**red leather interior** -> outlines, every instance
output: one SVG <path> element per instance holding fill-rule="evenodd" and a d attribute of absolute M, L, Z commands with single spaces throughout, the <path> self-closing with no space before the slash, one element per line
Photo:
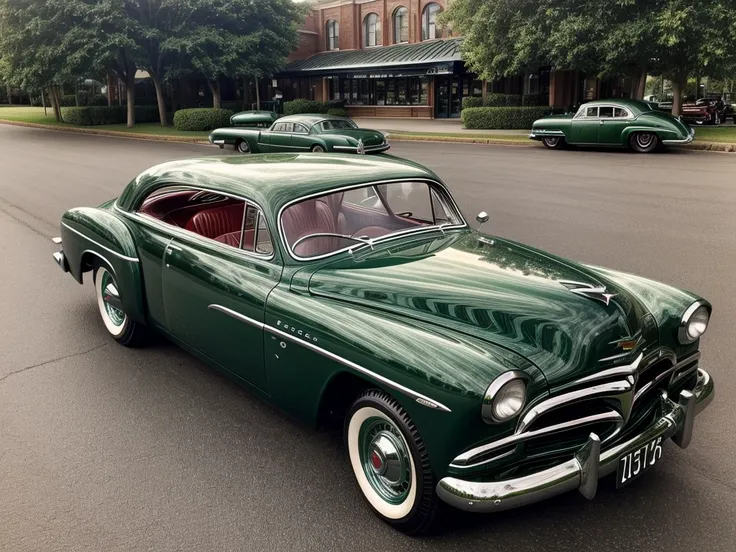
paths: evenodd
<path fill-rule="evenodd" d="M 215 241 L 229 245 L 233 247 L 238 248 L 240 244 L 240 239 L 241 231 L 239 230 L 232 232 L 216 236 Z M 254 229 L 245 230 L 242 249 L 249 251 L 253 251 L 254 243 Z"/>
<path fill-rule="evenodd" d="M 314 199 L 300 202 L 285 210 L 282 219 L 285 236 L 289 244 L 292 244 L 300 238 L 309 234 L 325 232 L 336 233 L 335 217 L 325 202 Z M 295 253 L 301 256 L 312 256 L 328 252 L 339 248 L 340 244 L 339 238 L 313 238 L 300 243 L 295 249 Z"/>
<path fill-rule="evenodd" d="M 239 203 L 223 207 L 208 209 L 195 214 L 185 225 L 185 229 L 189 230 L 206 237 L 214 239 L 225 234 L 236 232 L 239 234 L 242 227 L 243 217 L 245 207 L 245 203 L 239 202 Z"/>

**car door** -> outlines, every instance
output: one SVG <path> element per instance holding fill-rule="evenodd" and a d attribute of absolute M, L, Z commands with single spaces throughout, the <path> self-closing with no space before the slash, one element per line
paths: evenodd
<path fill-rule="evenodd" d="M 291 137 L 290 146 L 294 149 L 306 151 L 309 151 L 315 143 L 315 141 L 309 130 L 305 125 L 298 123 L 294 123 Z"/>
<path fill-rule="evenodd" d="M 268 394 L 268 385 L 264 364 L 264 310 L 267 297 L 280 279 L 282 268 L 271 243 L 270 234 L 261 210 L 254 204 L 244 201 L 244 215 L 240 231 L 230 232 L 214 238 L 187 232 L 179 232 L 168 245 L 164 255 L 163 282 L 163 294 L 168 330 L 173 336 L 211 361 Z"/>
<path fill-rule="evenodd" d="M 265 151 L 277 152 L 282 151 L 289 151 L 291 144 L 291 136 L 293 128 L 293 123 L 287 122 L 283 122 L 281 123 L 275 123 L 269 133 L 269 142 Z"/>
<path fill-rule="evenodd" d="M 627 109 L 611 106 L 601 106 L 599 109 L 599 125 L 598 142 L 601 144 L 622 144 L 621 136 L 622 132 L 631 121 L 631 117 Z"/>
<path fill-rule="evenodd" d="M 598 106 L 587 107 L 583 106 L 571 123 L 572 131 L 572 139 L 573 143 L 588 144 L 598 144 L 598 129 L 599 125 Z"/>

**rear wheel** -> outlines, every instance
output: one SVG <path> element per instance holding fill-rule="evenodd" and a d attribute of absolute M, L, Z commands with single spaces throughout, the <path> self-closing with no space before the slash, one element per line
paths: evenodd
<path fill-rule="evenodd" d="M 130 319 L 123 309 L 118 285 L 112 272 L 102 264 L 98 264 L 94 271 L 93 276 L 98 306 L 102 320 L 107 330 L 114 339 L 124 346 L 135 346 L 143 344 L 145 337 L 145 328 Z"/>
<path fill-rule="evenodd" d="M 242 139 L 237 142 L 235 148 L 236 146 L 237 151 L 243 154 L 246 154 L 251 153 L 251 149 L 247 141 Z"/>
<path fill-rule="evenodd" d="M 325 152 L 325 150 L 322 146 L 318 145 L 314 145 L 311 149 L 312 152 L 315 153 L 321 153 Z"/>
<path fill-rule="evenodd" d="M 416 428 L 399 403 L 380 390 L 372 389 L 364 392 L 353 404 L 347 414 L 344 431 L 347 449 L 352 468 L 362 494 L 376 515 L 397 529 L 408 534 L 418 534 L 429 529 L 439 506 L 439 499 L 434 490 L 435 482 L 430 466 L 428 454 Z"/>
<path fill-rule="evenodd" d="M 564 148 L 566 143 L 564 137 L 560 136 L 551 136 L 542 138 L 542 142 L 544 146 L 550 149 L 560 149 Z"/>
<path fill-rule="evenodd" d="M 659 139 L 657 134 L 649 132 L 638 132 L 631 135 L 629 139 L 629 144 L 633 150 L 639 153 L 649 153 L 655 150 L 659 144 Z"/>

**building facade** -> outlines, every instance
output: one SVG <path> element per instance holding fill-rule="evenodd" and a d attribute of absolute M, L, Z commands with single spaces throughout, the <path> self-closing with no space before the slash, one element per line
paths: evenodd
<path fill-rule="evenodd" d="M 452 30 L 438 23 L 438 17 L 446 8 L 448 0 L 327 0 L 313 3 L 300 33 L 300 45 L 290 56 L 288 66 L 269 83 L 265 94 L 285 101 L 300 98 L 324 101 L 332 100 L 344 102 L 351 117 L 401 117 L 446 118 L 459 117 L 463 98 L 470 96 L 483 97 L 492 92 L 526 96 L 532 104 L 566 108 L 600 97 L 632 97 L 631 83 L 623 79 L 602 80 L 578 71 L 557 71 L 550 67 L 542 67 L 538 71 L 487 82 L 481 80 L 466 68 L 461 55 L 462 37 L 453 36 Z"/>

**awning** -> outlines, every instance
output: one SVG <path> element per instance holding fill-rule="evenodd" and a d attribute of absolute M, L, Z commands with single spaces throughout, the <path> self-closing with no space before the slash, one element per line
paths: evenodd
<path fill-rule="evenodd" d="M 302 60 L 295 61 L 288 65 L 277 77 L 298 77 L 339 75 L 354 78 L 379 78 L 389 76 L 402 76 L 432 74 L 448 74 L 453 73 L 462 60 L 460 50 L 462 38 L 445 39 L 409 44 L 403 44 L 357 50 L 323 52 Z"/>

